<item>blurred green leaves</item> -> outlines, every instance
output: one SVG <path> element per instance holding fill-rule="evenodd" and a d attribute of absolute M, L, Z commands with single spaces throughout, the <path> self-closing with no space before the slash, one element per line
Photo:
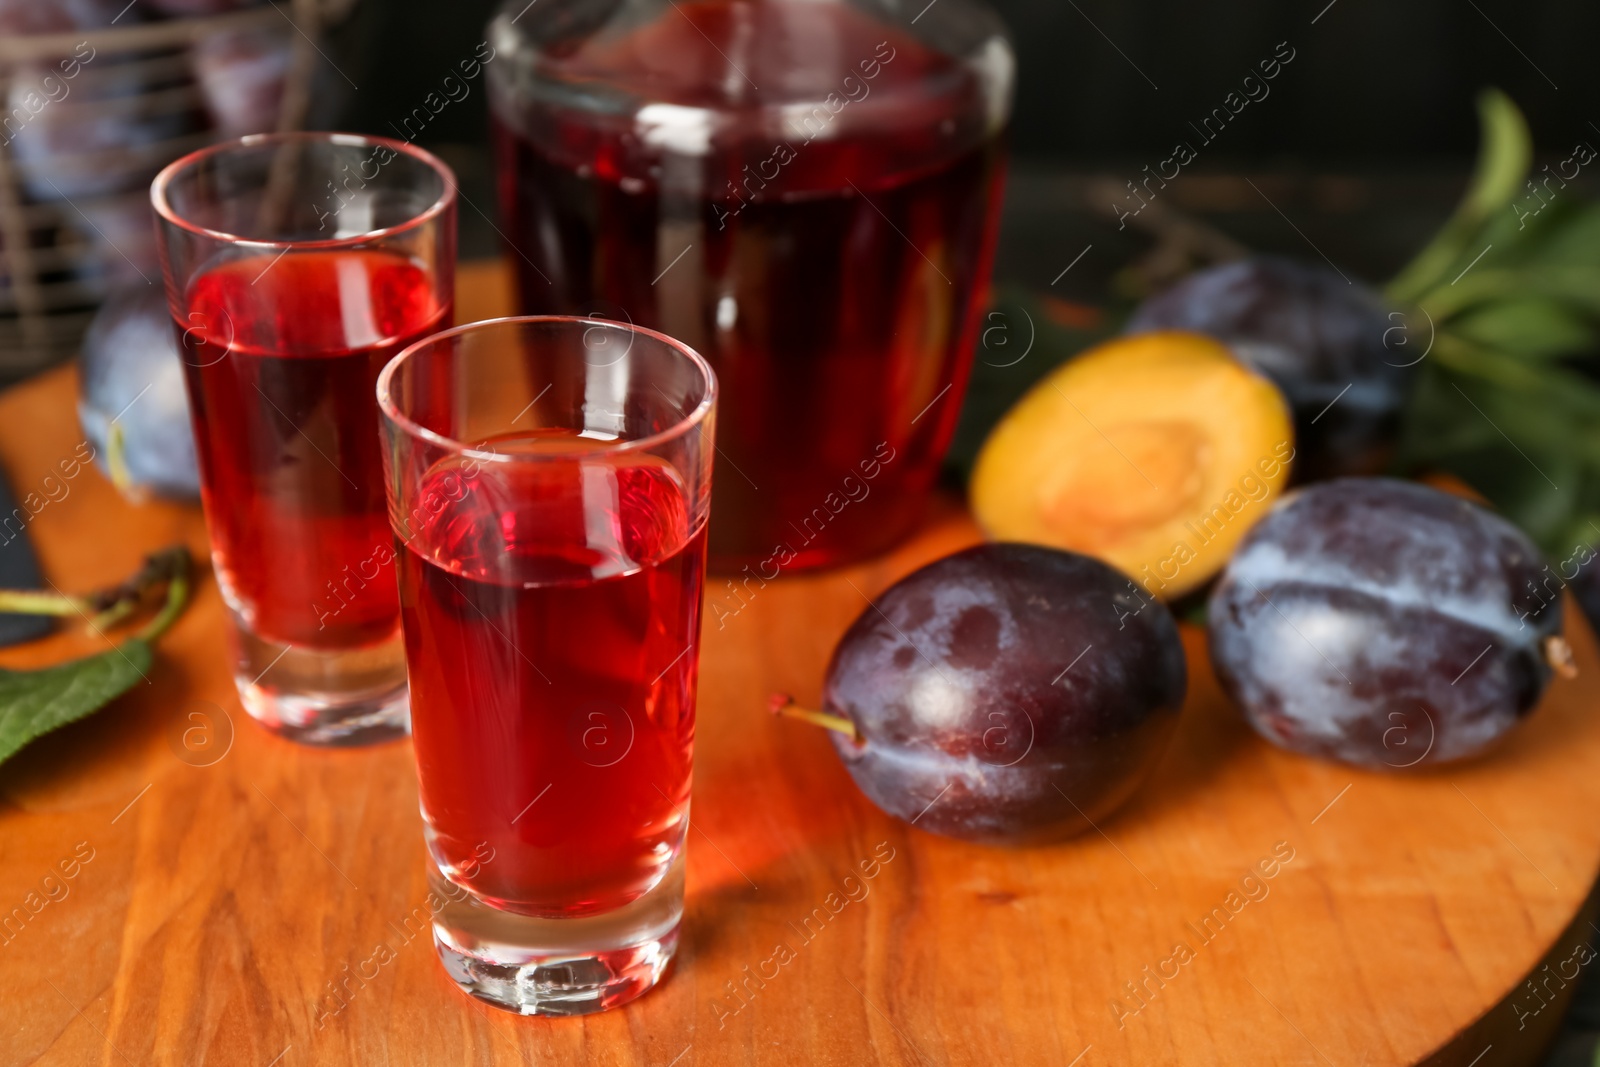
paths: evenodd
<path fill-rule="evenodd" d="M 1600 205 L 1584 199 L 1569 180 L 1598 159 L 1591 142 L 1580 142 L 1566 159 L 1533 173 L 1531 136 L 1522 114 L 1506 94 L 1490 89 L 1479 100 L 1481 143 L 1474 176 L 1454 215 L 1385 289 L 1385 297 L 1400 311 L 1407 348 L 1393 350 L 1408 361 L 1427 351 L 1414 365 L 1419 378 L 1402 430 L 1395 471 L 1408 475 L 1445 470 L 1466 482 L 1526 531 L 1555 559 L 1566 558 L 1578 544 L 1600 543 Z M 950 459 L 963 481 L 986 433 L 1025 391 L 1051 369 L 1120 329 L 1122 315 L 1113 311 L 1094 319 L 1064 317 L 1049 297 L 1007 288 L 998 294 L 989 316 Z"/>
<path fill-rule="evenodd" d="M 1461 316 L 1455 326 L 1455 332 L 1465 341 L 1482 348 L 1518 351 L 1520 355 L 1532 359 L 1556 358 L 1580 354 L 1594 348 L 1595 334 L 1589 320 L 1566 303 L 1553 297 L 1533 295 L 1526 296 L 1512 295 L 1499 301 L 1472 308 Z"/>
<path fill-rule="evenodd" d="M 1600 205 L 1588 202 L 1547 166 L 1539 183 L 1530 180 L 1531 142 L 1521 113 L 1505 94 L 1491 89 L 1479 101 L 1482 138 L 1475 177 L 1452 218 L 1385 290 L 1396 306 L 1417 309 L 1406 320 L 1431 323 L 1432 343 L 1403 431 L 1400 462 L 1404 470 L 1443 469 L 1463 479 L 1555 555 L 1564 556 L 1577 544 L 1600 540 L 1600 274 Z"/>
<path fill-rule="evenodd" d="M 1482 245 L 1475 241 L 1491 218 L 1508 204 L 1522 186 L 1531 161 L 1531 139 L 1525 120 L 1510 98 L 1497 90 L 1489 90 L 1479 100 L 1479 112 L 1483 135 L 1474 178 L 1454 216 L 1388 287 L 1388 296 L 1398 303 L 1415 303 L 1442 277 L 1453 277 L 1449 270 L 1463 255 L 1472 256 Z"/>

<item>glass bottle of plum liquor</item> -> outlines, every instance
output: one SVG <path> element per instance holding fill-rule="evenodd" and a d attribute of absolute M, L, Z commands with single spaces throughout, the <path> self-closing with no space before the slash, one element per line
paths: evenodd
<path fill-rule="evenodd" d="M 891 546 L 915 524 L 953 432 L 970 367 L 995 245 L 1013 75 L 1013 56 L 997 18 L 973 0 L 899 6 L 894 0 L 548 0 L 535 6 L 510 0 L 492 23 L 489 75 L 502 207 L 523 313 L 594 315 L 661 330 L 706 355 L 722 383 L 719 496 L 709 532 L 713 567 L 762 575 L 861 558 Z"/>

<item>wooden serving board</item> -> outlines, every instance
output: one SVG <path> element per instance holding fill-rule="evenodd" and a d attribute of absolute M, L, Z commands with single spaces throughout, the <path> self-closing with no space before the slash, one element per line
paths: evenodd
<path fill-rule="evenodd" d="M 873 595 L 910 570 L 979 537 L 955 503 L 943 502 L 914 541 L 868 566 L 775 581 L 705 634 L 686 928 L 679 959 L 661 988 L 621 1011 L 578 1019 L 517 1019 L 467 998 L 444 975 L 425 936 L 408 935 L 428 913 L 412 754 L 406 742 L 352 751 L 313 751 L 265 734 L 241 711 L 227 674 L 218 591 L 207 575 L 190 610 L 163 641 L 147 684 L 92 718 L 38 742 L 0 770 L 0 915 L 26 915 L 0 935 L 0 1064 L 594 1064 L 672 1067 L 713 1064 L 1387 1065 L 1431 1062 L 1493 1067 L 1536 1060 L 1587 963 L 1600 844 L 1600 722 L 1593 693 L 1600 667 L 1590 635 L 1569 611 L 1582 680 L 1554 685 L 1541 709 L 1492 757 L 1434 774 L 1369 774 L 1297 758 L 1259 741 L 1216 690 L 1199 631 L 1185 630 L 1193 680 L 1180 732 L 1152 781 L 1100 831 L 1055 847 L 1003 852 L 933 837 L 880 814 L 855 788 L 819 731 L 765 713 L 774 689 L 815 700 L 831 646 Z M 30 523 L 47 577 L 65 590 L 91 589 L 130 573 L 148 550 L 180 539 L 204 554 L 204 524 L 196 507 L 125 503 L 95 469 L 83 469 Z M 71 371 L 43 375 L 0 396 L 0 463 L 22 497 L 79 443 Z M 510 301 L 503 276 L 492 266 L 462 270 L 461 320 L 496 314 Z M 0 653 L 6 667 L 37 663 L 104 646 L 70 625 L 49 640 Z"/>

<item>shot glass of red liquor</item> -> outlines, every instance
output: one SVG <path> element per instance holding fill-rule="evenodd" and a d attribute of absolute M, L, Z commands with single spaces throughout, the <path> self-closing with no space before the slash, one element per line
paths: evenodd
<path fill-rule="evenodd" d="M 953 434 L 977 344 L 997 233 L 1015 60 L 1000 20 L 979 0 L 568 0 L 548 5 L 506 0 L 488 29 L 494 62 L 486 64 L 504 224 L 518 278 L 521 313 L 615 317 L 667 332 L 706 355 L 720 379 L 724 401 L 718 444 L 723 473 L 709 539 L 712 567 L 765 581 L 796 569 L 842 563 L 881 551 L 907 534 L 917 521 Z"/>
<path fill-rule="evenodd" d="M 451 324 L 456 221 L 454 177 L 438 159 L 403 142 L 333 133 L 255 135 L 202 149 L 171 164 L 156 177 L 152 191 L 169 305 L 180 341 L 216 575 L 231 617 L 235 681 L 247 712 L 274 731 L 311 744 L 357 744 L 399 735 L 407 730 L 407 693 L 392 540 L 386 511 L 375 384 L 383 365 L 404 347 Z"/>
<path fill-rule="evenodd" d="M 696 352 L 662 334 L 610 321 L 533 316 L 474 323 L 427 338 L 396 356 L 379 378 L 391 523 L 394 529 L 416 757 L 432 888 L 442 905 L 433 918 L 436 946 L 450 976 L 473 996 L 523 1014 L 568 1015 L 604 1010 L 632 999 L 655 985 L 674 953 L 681 919 L 716 392 L 714 373 Z"/>

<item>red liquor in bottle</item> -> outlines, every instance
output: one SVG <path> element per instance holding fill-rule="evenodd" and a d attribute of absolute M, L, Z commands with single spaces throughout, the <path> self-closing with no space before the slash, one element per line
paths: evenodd
<path fill-rule="evenodd" d="M 1001 139 L 1009 98 L 1011 52 L 987 16 L 955 25 L 938 6 L 917 27 L 890 24 L 858 7 L 831 0 L 690 0 L 664 5 L 654 20 L 590 28 L 502 15 L 491 30 L 499 55 L 490 69 L 502 206 L 524 313 L 592 313 L 658 329 L 701 351 L 717 370 L 723 398 L 718 447 L 722 468 L 709 542 L 714 566 L 772 577 L 784 568 L 823 565 L 871 554 L 900 539 L 915 522 L 953 432 L 974 351 L 995 242 L 1003 163 Z"/>

